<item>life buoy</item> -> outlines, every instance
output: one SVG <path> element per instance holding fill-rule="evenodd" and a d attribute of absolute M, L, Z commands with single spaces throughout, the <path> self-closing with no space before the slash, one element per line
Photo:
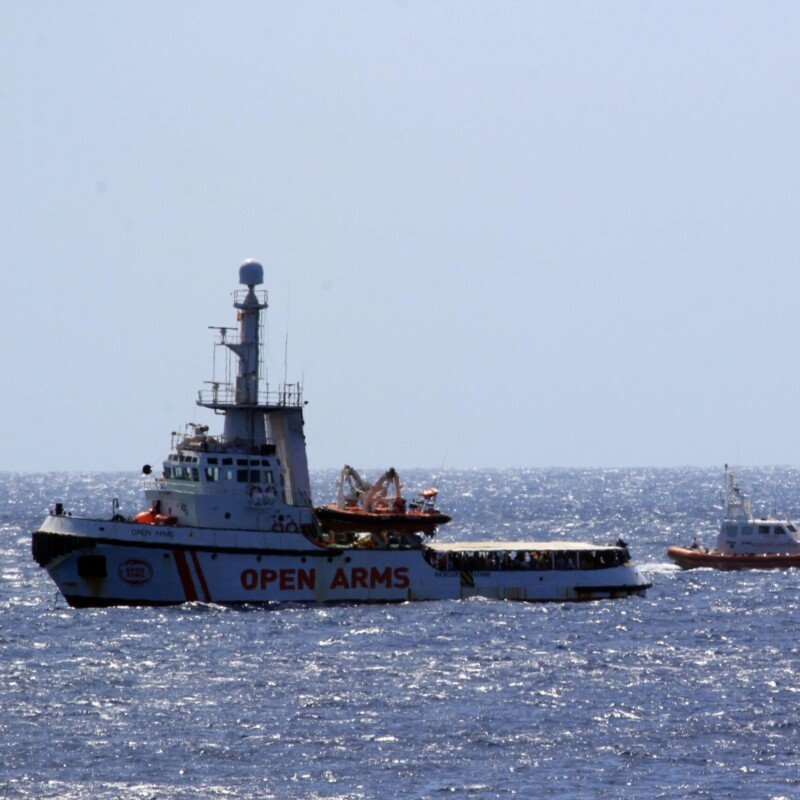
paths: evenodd
<path fill-rule="evenodd" d="M 254 485 L 250 487 L 248 492 L 251 503 L 255 505 L 263 505 L 265 497 L 263 490 L 258 486 Z"/>
<path fill-rule="evenodd" d="M 299 529 L 297 524 L 294 520 L 290 519 L 287 523 L 285 529 L 288 532 L 297 532 Z"/>
<path fill-rule="evenodd" d="M 275 521 L 272 526 L 272 530 L 277 532 L 281 532 L 285 529 L 284 528 L 283 524 L 279 521 Z"/>

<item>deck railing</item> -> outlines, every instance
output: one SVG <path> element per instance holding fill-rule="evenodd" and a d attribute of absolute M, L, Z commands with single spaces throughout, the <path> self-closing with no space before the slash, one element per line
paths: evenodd
<path fill-rule="evenodd" d="M 262 389 L 258 391 L 255 405 L 261 406 L 284 407 L 299 407 L 303 405 L 301 384 L 286 384 L 277 390 Z M 220 407 L 237 406 L 235 389 L 232 384 L 212 383 L 212 388 L 198 391 L 198 404 L 203 406 Z"/>

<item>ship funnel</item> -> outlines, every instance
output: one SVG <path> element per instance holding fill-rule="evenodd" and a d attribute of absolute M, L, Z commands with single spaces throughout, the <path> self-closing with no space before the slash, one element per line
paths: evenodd
<path fill-rule="evenodd" d="M 240 265 L 239 272 L 239 283 L 251 287 L 257 285 L 263 284 L 264 280 L 264 273 L 263 266 L 259 263 L 253 260 L 247 260 Z"/>

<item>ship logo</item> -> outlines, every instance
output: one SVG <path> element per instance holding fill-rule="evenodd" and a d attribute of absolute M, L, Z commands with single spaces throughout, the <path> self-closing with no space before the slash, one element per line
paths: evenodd
<path fill-rule="evenodd" d="M 139 586 L 149 582 L 153 575 L 153 568 L 149 562 L 139 559 L 130 559 L 120 564 L 118 571 L 118 577 L 127 584 Z"/>

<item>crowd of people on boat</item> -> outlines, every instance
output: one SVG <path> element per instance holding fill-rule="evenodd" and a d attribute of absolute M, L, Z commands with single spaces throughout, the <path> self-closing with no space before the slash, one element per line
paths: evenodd
<path fill-rule="evenodd" d="M 613 548 L 590 550 L 498 551 L 439 551 L 433 548 L 424 548 L 424 554 L 427 561 L 439 571 L 479 571 L 600 569 L 620 566 L 628 560 L 627 551 L 623 548 Z"/>

